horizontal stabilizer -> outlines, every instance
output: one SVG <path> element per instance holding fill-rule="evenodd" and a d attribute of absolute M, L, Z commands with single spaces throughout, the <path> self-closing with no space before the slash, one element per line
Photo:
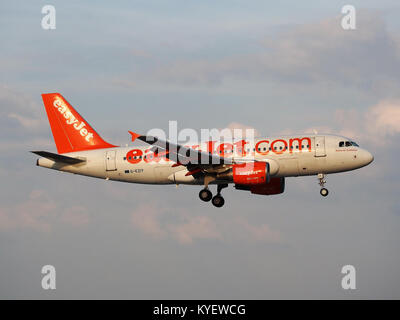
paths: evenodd
<path fill-rule="evenodd" d="M 58 154 L 45 151 L 30 151 L 33 153 L 45 158 L 52 160 L 56 162 L 61 162 L 69 164 L 76 164 L 84 162 L 86 162 L 86 160 L 70 157 Z"/>

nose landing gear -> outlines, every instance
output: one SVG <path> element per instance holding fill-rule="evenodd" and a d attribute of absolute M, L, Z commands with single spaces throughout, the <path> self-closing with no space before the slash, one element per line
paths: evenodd
<path fill-rule="evenodd" d="M 329 194 L 329 193 L 328 189 L 324 188 L 323 187 L 320 191 L 320 194 L 325 197 Z"/>
<path fill-rule="evenodd" d="M 321 173 L 319 175 L 318 173 L 319 184 L 321 187 L 320 194 L 324 197 L 326 197 L 329 193 L 328 189 L 324 188 L 326 181 L 325 179 L 326 175 Z"/>

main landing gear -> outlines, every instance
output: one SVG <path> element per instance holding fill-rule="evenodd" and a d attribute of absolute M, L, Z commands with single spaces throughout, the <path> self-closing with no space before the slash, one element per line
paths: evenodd
<path fill-rule="evenodd" d="M 320 173 L 319 175 L 318 173 L 319 184 L 321 187 L 320 194 L 324 197 L 326 197 L 329 193 L 328 189 L 327 189 L 324 187 L 326 182 L 325 178 L 326 176 L 324 174 Z"/>
<path fill-rule="evenodd" d="M 228 184 L 218 184 L 217 187 L 217 193 L 213 198 L 211 192 L 208 188 L 208 186 L 203 189 L 199 192 L 199 195 L 200 199 L 206 202 L 212 200 L 212 204 L 216 207 L 221 207 L 224 205 L 225 201 L 223 197 L 221 195 L 221 190 L 224 188 L 228 187 Z"/>

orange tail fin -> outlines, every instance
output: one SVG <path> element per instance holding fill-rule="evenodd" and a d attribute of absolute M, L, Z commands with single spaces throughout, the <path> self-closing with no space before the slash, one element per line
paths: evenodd
<path fill-rule="evenodd" d="M 104 141 L 100 136 L 78 112 L 65 100 L 61 94 L 57 93 L 49 93 L 45 94 L 42 94 L 42 97 L 49 121 L 58 152 L 60 154 L 64 153 L 87 150 L 116 147 L 115 146 Z"/>

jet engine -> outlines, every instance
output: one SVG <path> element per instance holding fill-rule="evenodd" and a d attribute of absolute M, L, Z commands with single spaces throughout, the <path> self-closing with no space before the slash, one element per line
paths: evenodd
<path fill-rule="evenodd" d="M 239 184 L 235 184 L 235 188 L 239 190 L 247 190 L 254 194 L 265 195 L 273 195 L 283 193 L 285 189 L 285 178 L 283 177 L 276 177 L 270 179 L 269 183 L 260 184 L 252 185 Z"/>

